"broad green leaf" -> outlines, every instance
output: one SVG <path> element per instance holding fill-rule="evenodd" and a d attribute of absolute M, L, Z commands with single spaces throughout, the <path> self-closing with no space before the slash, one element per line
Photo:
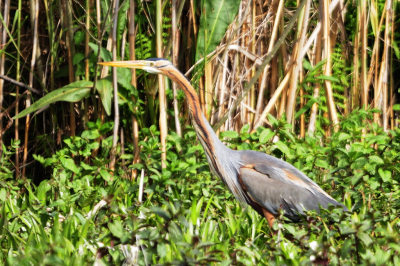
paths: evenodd
<path fill-rule="evenodd" d="M 400 109 L 400 104 L 396 104 L 394 105 L 393 106 L 393 110 L 395 111 L 399 111 Z"/>
<path fill-rule="evenodd" d="M 227 137 L 233 139 L 238 138 L 239 136 L 239 135 L 236 131 L 232 131 L 228 130 L 229 131 L 225 131 L 221 133 L 221 137 Z"/>
<path fill-rule="evenodd" d="M 289 158 L 292 158 L 292 156 L 288 147 L 286 144 L 280 141 L 276 142 L 275 144 L 278 148 L 280 150 Z"/>
<path fill-rule="evenodd" d="M 133 85 L 131 83 L 132 77 L 132 73 L 130 69 L 126 68 L 117 68 L 117 82 L 120 84 L 131 93 L 134 93 L 135 89 Z"/>
<path fill-rule="evenodd" d="M 99 172 L 99 173 L 104 180 L 108 182 L 111 180 L 111 175 L 107 170 L 101 169 Z"/>
<path fill-rule="evenodd" d="M 241 128 L 240 133 L 242 135 L 247 133 L 250 127 L 250 125 L 248 124 L 246 124 Z"/>
<path fill-rule="evenodd" d="M 339 135 L 338 140 L 341 141 L 345 140 L 349 140 L 351 137 L 349 134 L 341 132 Z"/>
<path fill-rule="evenodd" d="M 44 96 L 29 107 L 24 110 L 12 119 L 17 119 L 25 116 L 50 104 L 59 101 L 71 102 L 75 102 L 81 100 L 89 94 L 93 85 L 93 83 L 89 81 L 79 81 L 72 83 L 61 88 L 53 91 L 48 94 Z"/>
<path fill-rule="evenodd" d="M 375 190 L 380 187 L 380 183 L 378 179 L 379 178 L 373 177 L 372 177 L 368 179 L 368 183 L 373 190 Z"/>
<path fill-rule="evenodd" d="M 74 159 L 66 158 L 61 157 L 60 160 L 62 164 L 66 169 L 70 170 L 76 174 L 80 173 L 79 172 L 78 166 L 77 168 L 75 164 L 73 160 Z"/>
<path fill-rule="evenodd" d="M 46 201 L 46 193 L 51 189 L 51 185 L 50 185 L 48 180 L 43 180 L 40 184 L 36 191 L 36 195 L 39 201 L 44 205 Z"/>
<path fill-rule="evenodd" d="M 107 115 L 111 115 L 111 109 L 113 93 L 113 87 L 112 76 L 110 75 L 105 78 L 98 80 L 96 84 L 96 89 L 100 95 L 101 100 L 104 108 L 107 114 Z"/>
<path fill-rule="evenodd" d="M 110 51 L 109 51 L 105 48 L 101 47 L 100 54 L 100 56 L 105 62 L 112 61 L 112 55 Z M 89 42 L 89 45 L 92 50 L 93 50 L 95 55 L 97 56 L 98 52 L 98 45 L 94 44 Z"/>
<path fill-rule="evenodd" d="M 373 242 L 370 236 L 366 233 L 362 232 L 358 232 L 357 235 L 357 236 L 367 247 L 371 244 L 373 243 Z"/>
<path fill-rule="evenodd" d="M 263 144 L 270 140 L 275 134 L 275 132 L 268 128 L 266 129 L 264 129 L 261 133 L 259 137 L 259 142 Z"/>
<path fill-rule="evenodd" d="M 83 61 L 85 57 L 83 53 L 77 53 L 73 58 L 73 65 L 75 65 L 82 61 L 82 59 Z"/>
<path fill-rule="evenodd" d="M 87 139 L 95 139 L 101 136 L 99 132 L 99 130 L 95 129 L 91 130 L 86 130 L 82 133 L 81 137 Z"/>
<path fill-rule="evenodd" d="M 182 234 L 183 236 L 182 230 L 174 221 L 170 221 L 169 223 L 168 230 L 171 236 L 172 241 L 177 242 L 183 241 L 182 240 Z"/>
<path fill-rule="evenodd" d="M 124 232 L 123 229 L 122 223 L 120 221 L 116 220 L 114 220 L 113 223 L 108 223 L 108 227 L 113 235 L 119 238 L 121 238 Z"/>
<path fill-rule="evenodd" d="M 303 60 L 303 68 L 305 68 L 307 70 L 311 70 L 312 68 L 312 66 L 308 60 L 304 59 Z"/>
<path fill-rule="evenodd" d="M 150 207 L 150 208 L 154 213 L 163 218 L 167 220 L 170 220 L 171 218 L 170 214 L 166 211 L 163 209 L 159 207 Z"/>
<path fill-rule="evenodd" d="M 370 157 L 369 155 L 369 161 L 372 163 L 376 163 L 374 164 L 380 165 L 384 164 L 384 161 L 379 157 L 375 155 L 371 155 Z"/>
<path fill-rule="evenodd" d="M 275 127 L 278 127 L 279 126 L 279 122 L 278 121 L 273 115 L 269 114 L 266 116 L 268 117 L 268 121 Z"/>
<path fill-rule="evenodd" d="M 382 168 L 379 168 L 378 172 L 384 182 L 391 182 L 392 178 L 392 174 L 391 171 L 387 170 L 383 170 Z"/>
<path fill-rule="evenodd" d="M 163 243 L 158 243 L 157 246 L 157 255 L 161 257 L 159 258 L 163 258 L 165 257 L 167 252 L 166 245 Z"/>
<path fill-rule="evenodd" d="M 325 160 L 318 159 L 315 161 L 315 165 L 318 167 L 325 168 L 325 169 L 329 169 L 330 167 L 327 161 Z"/>
<path fill-rule="evenodd" d="M 85 33 L 81 31 L 77 31 L 74 36 L 74 41 L 76 45 L 80 44 L 84 39 L 85 37 Z"/>
<path fill-rule="evenodd" d="M 200 8 L 201 11 L 200 24 L 197 42 L 197 48 L 196 61 L 204 57 L 214 50 L 220 43 L 226 33 L 227 28 L 234 20 L 238 13 L 238 9 L 240 4 L 240 0 L 223 0 L 221 1 L 205 0 Z"/>
<path fill-rule="evenodd" d="M 343 224 L 338 224 L 338 226 L 342 235 L 344 235 L 353 234 L 357 232 L 357 230 L 348 226 L 349 225 Z"/>
<path fill-rule="evenodd" d="M 1 188 L 0 191 L 0 201 L 4 202 L 6 199 L 7 195 L 7 191 L 3 188 Z"/>

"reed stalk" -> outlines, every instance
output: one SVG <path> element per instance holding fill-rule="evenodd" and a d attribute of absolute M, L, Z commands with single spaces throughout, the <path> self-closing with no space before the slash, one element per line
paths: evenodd
<path fill-rule="evenodd" d="M 4 75 L 5 65 L 5 50 L 7 43 L 7 31 L 9 22 L 10 0 L 6 0 L 4 3 L 3 15 L 3 19 L 5 23 L 2 33 L 1 43 L 1 47 L 0 68 L 0 75 Z M 1 113 L 3 108 L 4 90 L 4 81 L 2 78 L 0 81 L 0 111 Z M 3 126 L 2 119 L 0 119 L 0 152 L 2 151 L 3 147 Z"/>
<path fill-rule="evenodd" d="M 17 17 L 18 15 L 17 22 L 17 47 L 18 51 L 20 51 L 21 45 L 21 20 L 22 4 L 22 0 L 18 0 L 18 9 L 16 13 Z M 16 80 L 19 81 L 21 76 L 20 72 L 21 70 L 21 62 L 20 64 L 21 56 L 19 52 L 17 53 L 16 70 Z M 15 160 L 16 178 L 19 178 L 20 174 L 19 151 L 19 149 L 16 149 L 15 156 Z M 19 119 L 15 119 L 14 122 L 15 132 L 14 136 L 16 142 L 19 140 Z M 19 113 L 19 101 L 17 100 L 15 108 L 15 115 L 17 116 Z M 16 99 L 20 98 L 19 97 L 19 86 L 16 86 Z"/>
<path fill-rule="evenodd" d="M 33 43 L 31 63 L 31 70 L 29 76 L 29 86 L 33 88 L 33 72 L 36 62 L 36 50 L 37 52 L 36 46 L 38 42 L 38 34 L 39 4 L 39 0 L 30 0 L 31 12 L 32 17 L 31 22 L 33 22 L 32 29 L 33 27 L 33 39 L 32 37 Z M 23 156 L 23 160 L 22 177 L 26 179 L 26 165 L 28 154 L 29 126 L 30 128 L 30 116 L 29 113 L 26 117 L 25 124 L 24 146 L 23 149 L 24 153 Z M 28 92 L 25 106 L 28 108 L 31 104 L 31 96 Z"/>
<path fill-rule="evenodd" d="M 179 50 L 179 32 L 177 29 L 177 19 L 176 15 L 177 11 L 177 2 L 176 0 L 172 0 L 172 62 L 174 66 L 177 66 L 177 62 Z M 173 90 L 173 105 L 174 111 L 175 127 L 176 133 L 180 136 L 182 136 L 182 132 L 180 123 L 179 118 L 179 112 L 177 96 L 177 84 L 173 82 L 172 86 Z"/>
<path fill-rule="evenodd" d="M 110 156 L 110 162 L 109 166 L 111 170 L 115 170 L 116 154 L 117 147 L 118 141 L 119 121 L 119 117 L 118 92 L 118 85 L 117 68 L 113 66 L 112 70 L 113 82 L 113 87 L 114 109 L 114 118 L 113 139 L 112 150 Z M 114 5 L 112 35 L 112 55 L 113 61 L 117 61 L 117 26 L 118 20 L 119 0 L 114 0 Z"/>
<path fill-rule="evenodd" d="M 129 52 L 130 60 L 136 60 L 135 51 L 136 48 L 135 43 L 136 30 L 135 19 L 135 0 L 130 0 L 129 19 L 129 28 L 128 32 L 129 48 Z M 140 158 L 139 154 L 140 150 L 138 143 L 139 143 L 139 129 L 138 122 L 134 114 L 131 115 L 132 123 L 132 134 L 134 150 L 134 155 L 133 164 L 140 163 Z M 132 76 L 131 83 L 137 89 L 137 82 L 136 71 L 135 69 L 131 69 Z M 137 175 L 137 169 L 132 170 L 131 179 L 132 181 Z M 135 102 L 137 100 L 132 96 L 131 100 Z"/>
<path fill-rule="evenodd" d="M 166 96 L 164 80 L 165 82 L 164 76 L 158 75 L 159 99 L 159 103 L 160 119 L 159 123 L 160 131 L 161 149 L 162 151 L 161 158 L 162 162 L 161 162 L 163 170 L 166 166 L 166 137 L 168 132 L 167 127 L 167 115 Z M 156 49 L 157 57 L 163 57 L 162 45 L 163 47 L 162 40 L 162 19 L 161 0 L 156 0 Z"/>

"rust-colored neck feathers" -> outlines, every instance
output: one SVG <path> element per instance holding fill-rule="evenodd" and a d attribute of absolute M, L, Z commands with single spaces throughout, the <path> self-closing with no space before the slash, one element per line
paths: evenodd
<path fill-rule="evenodd" d="M 213 138 L 211 134 L 215 135 L 205 118 L 202 112 L 200 105 L 199 99 L 196 92 L 193 88 L 190 83 L 185 76 L 176 70 L 176 68 L 171 65 L 165 70 L 168 77 L 175 82 L 180 85 L 181 89 L 184 91 L 187 101 L 189 105 L 190 112 L 193 123 L 197 130 L 196 130 L 203 143 L 206 144 L 210 152 L 214 151 L 214 146 L 212 142 Z"/>

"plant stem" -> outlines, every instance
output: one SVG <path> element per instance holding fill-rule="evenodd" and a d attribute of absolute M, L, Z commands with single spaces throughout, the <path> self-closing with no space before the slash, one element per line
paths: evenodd
<path fill-rule="evenodd" d="M 117 68 L 113 66 L 112 70 L 113 80 L 113 86 L 114 108 L 114 121 L 113 136 L 113 140 L 112 149 L 110 157 L 110 164 L 109 166 L 111 170 L 115 170 L 116 154 L 117 145 L 118 141 L 119 119 L 118 93 Z M 114 17 L 112 32 L 112 53 L 113 61 L 117 61 L 117 28 L 118 18 L 119 0 L 114 0 L 114 13 L 113 17 Z"/>
<path fill-rule="evenodd" d="M 159 96 L 160 112 L 160 119 L 159 124 L 160 128 L 161 150 L 162 150 L 161 159 L 162 168 L 166 167 L 165 160 L 166 162 L 166 147 L 167 125 L 167 114 L 166 97 L 164 81 L 166 81 L 162 75 L 158 75 Z M 161 0 L 156 0 L 156 47 L 157 57 L 163 57 L 162 46 L 163 46 L 162 41 L 162 19 Z"/>

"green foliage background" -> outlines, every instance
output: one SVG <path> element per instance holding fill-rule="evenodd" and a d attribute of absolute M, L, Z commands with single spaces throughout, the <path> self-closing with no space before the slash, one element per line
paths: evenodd
<path fill-rule="evenodd" d="M 372 114 L 358 109 L 341 123 L 342 131 L 327 139 L 322 135 L 308 136 L 303 140 L 290 133 L 291 126 L 280 120 L 269 118 L 275 129 L 258 128 L 256 132 L 248 134 L 245 126 L 240 133 L 229 131 L 224 133 L 225 140 L 232 148 L 260 150 L 284 159 L 302 170 L 330 194 L 349 208 L 349 212 L 330 208 L 319 215 L 309 211 L 298 224 L 291 223 L 281 215 L 274 227 L 269 228 L 265 220 L 250 208 L 243 210 L 220 181 L 210 174 L 203 149 L 196 139 L 194 129 L 186 126 L 183 137 L 171 134 L 168 139 L 168 161 L 166 170 L 161 171 L 158 143 L 159 133 L 154 126 L 141 130 L 142 148 L 142 163 L 128 167 L 145 170 L 145 201 L 138 203 L 139 178 L 132 182 L 122 178 L 126 173 L 125 166 L 121 164 L 112 176 L 105 166 L 112 140 L 108 137 L 101 142 L 102 154 L 93 160 L 93 165 L 86 164 L 84 159 L 98 144 L 93 140 L 112 129 L 112 123 L 89 122 L 89 128 L 79 137 L 64 139 L 65 147 L 46 159 L 36 154 L 35 159 L 53 172 L 51 179 L 43 181 L 37 186 L 28 181 L 14 181 L 11 172 L 1 174 L 0 196 L 2 201 L 1 217 L 0 260 L 8 265 L 84 265 L 100 259 L 104 265 L 119 265 L 124 261 L 123 250 L 128 244 L 139 248 L 138 265 L 231 265 L 235 264 L 254 265 L 309 265 L 311 261 L 333 265 L 399 265 L 400 239 L 400 206 L 399 183 L 400 129 L 387 134 L 374 124 L 367 125 L 372 133 L 367 135 L 364 142 L 360 142 L 362 121 Z M 7 162 L 19 143 L 13 143 L 2 156 L 2 169 L 7 169 Z M 104 199 L 105 205 L 96 211 L 94 206 Z M 272 143 L 273 136 L 279 136 L 279 142 Z M 132 156 L 128 153 L 120 158 L 127 160 Z"/>
<path fill-rule="evenodd" d="M 136 262 L 140 265 L 307 265 L 314 264 L 345 265 L 400 265 L 400 188 L 400 129 L 384 132 L 381 127 L 370 122 L 376 110 L 357 109 L 348 115 L 340 115 L 340 131 L 329 137 L 325 135 L 330 122 L 323 114 L 327 109 L 324 89 L 317 98 L 312 97 L 314 86 L 328 80 L 332 83 L 336 108 L 343 111 L 347 100 L 344 92 L 350 88 L 354 69 L 351 57 L 346 58 L 343 45 L 336 45 L 332 59 L 332 76 L 322 76 L 324 61 L 314 66 L 307 60 L 303 61 L 304 79 L 299 85 L 305 92 L 306 104 L 297 110 L 295 120 L 305 113 L 308 121 L 311 106 L 317 102 L 319 110 L 315 134 L 299 139 L 297 125 L 289 125 L 284 118 L 279 119 L 269 116 L 271 128 L 258 127 L 254 133 L 248 133 L 250 126 L 245 125 L 238 131 L 224 131 L 220 136 L 229 147 L 239 150 L 254 150 L 271 154 L 292 164 L 305 173 L 331 195 L 349 208 L 349 212 L 330 208 L 318 214 L 309 211 L 297 225 L 287 220 L 282 213 L 273 228 L 269 228 L 265 220 L 250 208 L 242 209 L 221 181 L 211 174 L 202 148 L 189 122 L 182 91 L 177 92 L 179 109 L 184 111 L 179 119 L 184 130 L 181 138 L 173 130 L 175 121 L 169 121 L 166 169 L 161 169 L 161 156 L 158 123 L 159 106 L 154 76 L 138 71 L 138 84 L 136 88 L 131 83 L 131 71 L 122 68 L 117 69 L 119 106 L 121 113 L 121 127 L 127 135 L 123 154 L 120 142 L 117 148 L 117 162 L 115 171 L 109 169 L 113 125 L 112 80 L 110 75 L 96 81 L 96 88 L 92 83 L 100 74 L 96 66 L 99 57 L 104 61 L 110 61 L 113 55 L 105 48 L 110 34 L 111 16 L 106 13 L 112 1 L 100 0 L 105 35 L 99 36 L 101 30 L 92 21 L 90 42 L 85 41 L 85 29 L 81 23 L 88 13 L 74 0 L 74 41 L 76 53 L 72 60 L 75 70 L 73 74 L 81 80 L 69 84 L 64 28 L 59 31 L 53 23 L 62 16 L 58 1 L 49 1 L 45 15 L 55 16 L 54 20 L 41 19 L 40 28 L 48 52 L 56 57 L 51 59 L 50 80 L 45 86 L 36 73 L 34 85 L 44 93 L 32 96 L 34 104 L 20 113 L 20 117 L 51 104 L 49 109 L 35 115 L 31 122 L 28 147 L 30 152 L 26 178 L 16 178 L 15 153 L 23 147 L 20 140 L 14 141 L 15 134 L 11 129 L 4 132 L 0 162 L 0 265 L 87 265 L 95 262 L 104 265 L 122 265 L 138 249 Z M 216 1 L 194 1 L 199 29 L 197 36 L 186 36 L 186 21 L 181 22 L 182 47 L 188 47 L 197 37 L 197 43 L 188 48 L 182 48 L 178 64 L 187 67 L 214 50 L 224 37 L 226 29 L 235 18 L 240 3 L 236 0 Z M 152 26 L 155 13 L 155 2 L 136 1 L 135 59 L 155 58 L 155 35 Z M 127 29 L 129 1 L 123 1 L 118 12 L 117 58 L 129 59 L 129 43 L 125 44 L 125 55 L 121 39 Z M 78 136 L 68 138 L 68 105 L 64 101 L 77 102 L 83 106 L 76 121 Z M 21 27 L 29 33 L 28 12 L 27 8 L 13 15 L 10 37 L 22 36 Z M 348 1 L 346 32 L 350 43 L 355 38 L 357 23 L 357 1 Z M 132 164 L 134 151 L 131 136 L 132 117 L 136 117 L 140 129 L 141 163 Z M 170 47 L 170 1 L 163 4 L 163 44 Z M 15 76 L 16 49 L 10 41 L 5 49 L 9 76 Z M 144 192 L 143 202 L 139 202 L 140 178 L 129 180 L 131 170 L 143 171 Z M 398 45 L 399 33 L 394 31 L 392 58 L 400 59 Z M 5 104 L 15 101 L 15 88 L 10 86 L 4 96 Z M 89 60 L 89 81 L 85 81 L 85 59 Z M 197 83 L 203 70 L 201 64 L 194 74 Z M 167 83 L 168 102 L 174 101 L 172 91 Z M 384 1 L 377 2 L 379 16 L 383 13 Z M 296 1 L 286 1 L 286 8 L 296 8 Z M 86 59 L 83 51 L 86 44 L 92 51 Z M 83 114 L 90 114 L 91 121 L 84 125 Z M 17 14 L 26 19 L 17 27 Z M 398 61 L 394 60 L 392 72 L 398 72 Z M 23 77 L 36 70 L 23 69 Z M 186 5 L 182 17 L 190 11 Z M 297 41 L 288 37 L 287 44 Z M 400 105 L 393 105 L 394 110 L 400 110 Z M 168 114 L 173 117 L 174 111 L 169 109 Z M 25 125 L 20 122 L 20 134 Z M 30 48 L 28 42 L 21 50 Z M 92 157 L 92 152 L 98 149 L 97 155 Z M 279 141 L 272 141 L 278 135 Z M 84 101 L 90 102 L 85 108 Z"/>

